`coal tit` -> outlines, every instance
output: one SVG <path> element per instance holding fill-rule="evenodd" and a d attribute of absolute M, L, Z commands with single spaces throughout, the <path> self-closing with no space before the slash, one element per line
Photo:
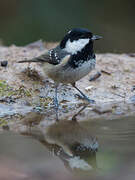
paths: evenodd
<path fill-rule="evenodd" d="M 82 78 L 88 74 L 91 70 L 95 68 L 96 60 L 96 59 L 93 48 L 93 44 L 94 40 L 97 40 L 101 38 L 101 36 L 95 35 L 92 34 L 89 30 L 82 28 L 74 28 L 66 34 L 60 43 L 56 48 L 48 50 L 46 53 L 38 57 L 36 57 L 30 60 L 27 60 L 19 61 L 19 63 L 30 62 L 41 62 L 45 73 L 47 74 L 47 76 L 54 80 L 55 84 L 56 84 L 55 93 L 55 103 L 56 109 L 58 109 L 57 90 L 59 83 L 70 84 L 79 91 L 83 98 L 88 101 L 88 102 L 93 103 L 94 101 L 90 99 L 81 91 L 76 87 L 75 83 Z"/>

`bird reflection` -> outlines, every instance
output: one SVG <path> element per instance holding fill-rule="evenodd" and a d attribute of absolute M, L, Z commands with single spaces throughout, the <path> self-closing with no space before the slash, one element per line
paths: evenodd
<path fill-rule="evenodd" d="M 65 167 L 72 171 L 88 171 L 92 170 L 96 168 L 96 154 L 98 147 L 98 143 L 96 138 L 92 136 L 90 132 L 84 127 L 79 124 L 78 122 L 72 121 L 61 121 L 58 123 L 56 123 L 48 127 L 44 136 L 48 144 L 55 145 L 51 148 L 48 149 L 61 159 L 64 163 Z"/>
<path fill-rule="evenodd" d="M 55 123 L 46 128 L 38 130 L 32 130 L 26 135 L 29 135 L 41 142 L 49 151 L 53 155 L 57 156 L 58 157 L 62 160 L 64 164 L 67 169 L 73 172 L 82 173 L 86 172 L 84 173 L 90 172 L 96 169 L 97 168 L 96 161 L 96 153 L 98 149 L 98 144 L 97 140 L 86 127 L 85 128 L 82 124 L 76 121 L 62 120 L 60 121 Z"/>

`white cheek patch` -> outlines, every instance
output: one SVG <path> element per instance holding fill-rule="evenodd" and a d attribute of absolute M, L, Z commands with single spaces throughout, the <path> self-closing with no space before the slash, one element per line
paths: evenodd
<path fill-rule="evenodd" d="M 89 43 L 89 39 L 83 39 L 75 40 L 72 42 L 71 43 L 70 38 L 67 42 L 65 48 L 63 49 L 69 53 L 74 54 L 75 54 L 79 51 L 81 51 L 86 45 L 87 44 Z"/>

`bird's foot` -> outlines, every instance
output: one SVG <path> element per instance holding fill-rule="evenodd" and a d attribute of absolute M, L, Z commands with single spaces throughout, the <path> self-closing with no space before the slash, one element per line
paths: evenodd
<path fill-rule="evenodd" d="M 91 99 L 90 100 L 87 96 L 83 96 L 79 94 L 76 94 L 76 95 L 79 99 L 86 100 L 88 103 L 93 104 L 95 103 L 95 100 Z"/>

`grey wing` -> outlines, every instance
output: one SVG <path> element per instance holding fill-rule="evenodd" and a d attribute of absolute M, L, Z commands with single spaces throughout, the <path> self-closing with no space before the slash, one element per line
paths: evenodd
<path fill-rule="evenodd" d="M 56 65 L 62 62 L 64 58 L 68 55 L 71 55 L 69 53 L 60 48 L 60 46 L 58 46 L 54 49 L 49 50 L 50 55 L 51 59 L 52 60 L 48 63 Z"/>
<path fill-rule="evenodd" d="M 40 60 L 44 61 L 44 60 L 51 64 L 57 65 L 61 63 L 64 57 L 65 57 L 70 54 L 68 53 L 62 49 L 61 49 L 59 45 L 57 47 L 48 51 L 48 54 L 44 54 L 37 58 Z"/>
<path fill-rule="evenodd" d="M 60 48 L 60 46 L 57 46 L 56 48 L 49 50 L 45 53 L 39 56 L 29 60 L 23 60 L 18 62 L 18 63 L 31 62 L 43 62 L 41 63 L 47 62 L 51 64 L 52 64 L 56 65 L 60 63 L 64 57 L 68 55 L 70 53 L 68 53 Z"/>

